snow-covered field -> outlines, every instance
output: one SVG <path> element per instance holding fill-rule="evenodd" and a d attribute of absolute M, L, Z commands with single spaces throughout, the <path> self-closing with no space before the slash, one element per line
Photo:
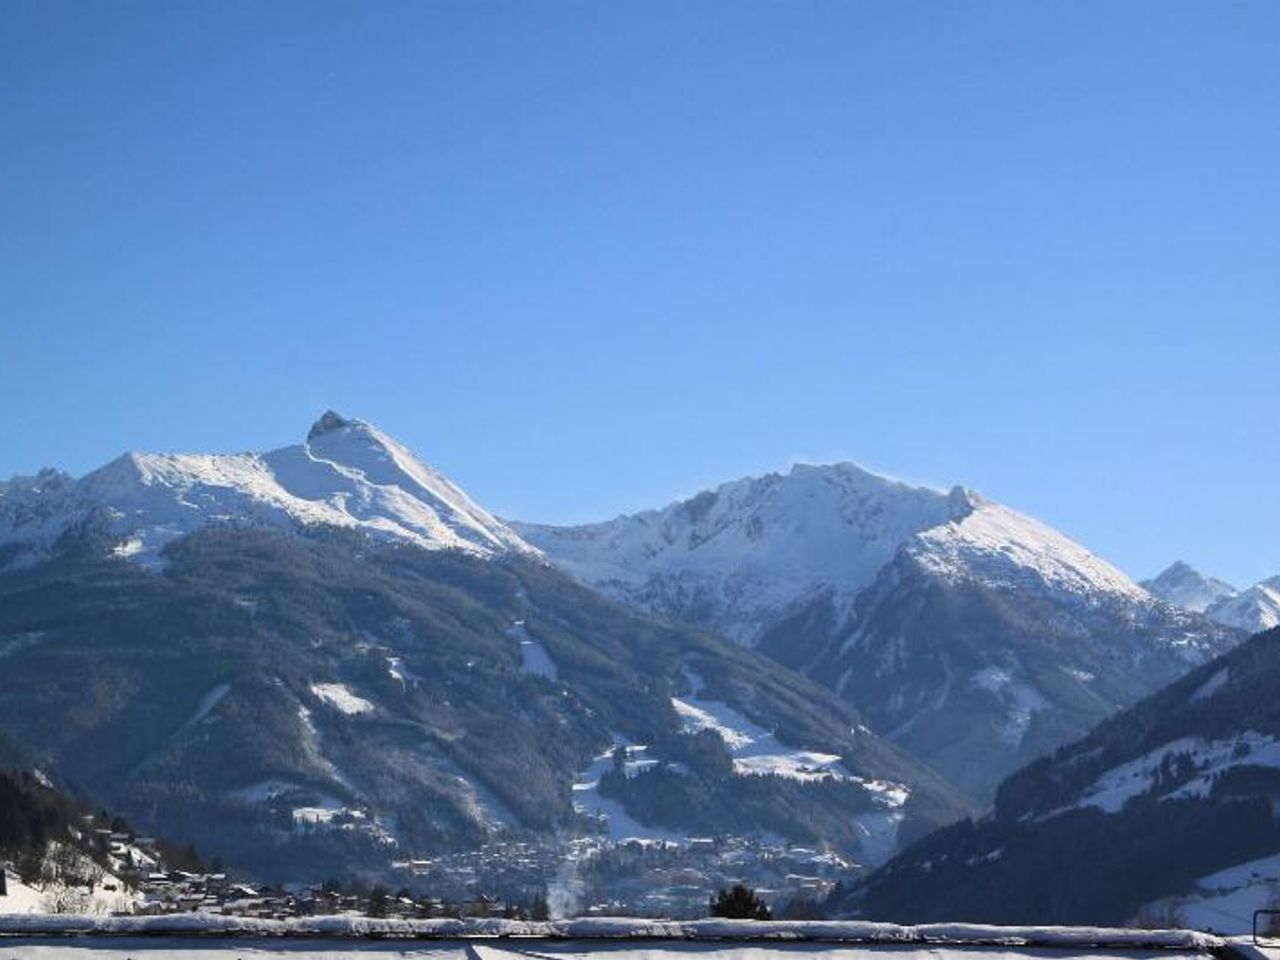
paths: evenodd
<path fill-rule="evenodd" d="M 58 905 L 65 909 L 74 903 L 74 909 L 91 911 L 98 915 L 120 912 L 130 912 L 135 908 L 139 898 L 123 891 L 123 886 L 117 878 L 109 875 L 91 892 L 81 888 L 70 888 L 54 883 L 41 886 L 28 886 L 12 873 L 7 873 L 7 895 L 0 897 L 0 933 L 6 928 L 4 914 L 47 915 Z M 107 885 L 114 886 L 115 890 L 107 889 Z"/>
<path fill-rule="evenodd" d="M 830 779 L 849 779 L 850 775 L 844 768 L 838 755 L 789 748 L 780 743 L 772 733 L 752 722 L 741 713 L 725 703 L 688 697 L 684 699 L 672 698 L 672 704 L 686 732 L 695 733 L 704 729 L 711 729 L 718 733 L 733 757 L 734 771 L 740 775 L 776 775 L 803 781 Z"/>
<path fill-rule="evenodd" d="M 1274 909 L 1280 894 L 1280 853 L 1237 865 L 1197 879 L 1194 892 L 1181 896 L 1168 898 L 1147 906 L 1143 913 L 1154 918 L 1166 917 L 1185 927 L 1202 930 L 1212 930 L 1227 934 L 1242 934 L 1252 932 L 1254 910 Z"/>

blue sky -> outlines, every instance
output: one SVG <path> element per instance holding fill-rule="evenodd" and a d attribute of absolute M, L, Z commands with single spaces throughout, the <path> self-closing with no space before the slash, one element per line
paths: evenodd
<path fill-rule="evenodd" d="M 1179 556 L 1241 583 L 1280 572 L 1276 359 L 1280 342 L 1280 4 L 1268 2 L 986 3 L 739 2 L 71 3 L 7 0 L 0 16 L 0 477 L 53 463 L 80 474 L 128 448 L 243 450 L 295 443 L 326 406 L 380 423 L 501 514 L 572 522 L 660 504 L 714 482 L 806 460 L 849 459 L 911 480 L 967 484 L 1051 522 L 1140 577 Z"/>

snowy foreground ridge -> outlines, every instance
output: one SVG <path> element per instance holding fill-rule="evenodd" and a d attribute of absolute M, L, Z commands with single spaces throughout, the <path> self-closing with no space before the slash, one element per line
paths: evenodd
<path fill-rule="evenodd" d="M 940 923 L 910 926 L 862 921 L 758 921 L 717 919 L 678 921 L 619 918 L 596 918 L 543 922 L 483 919 L 463 920 L 442 919 L 416 920 L 338 916 L 273 920 L 194 913 L 157 916 L 0 915 L 0 937 L 190 935 L 271 937 L 372 937 L 448 939 L 463 938 L 543 938 L 567 940 L 620 939 L 795 941 L 871 944 L 993 945 L 1055 947 L 1101 947 L 1115 949 L 1158 949 L 1204 952 L 1222 950 L 1229 942 L 1216 936 L 1189 930 L 1149 930 L 1089 927 L 1021 927 L 955 923 Z"/>

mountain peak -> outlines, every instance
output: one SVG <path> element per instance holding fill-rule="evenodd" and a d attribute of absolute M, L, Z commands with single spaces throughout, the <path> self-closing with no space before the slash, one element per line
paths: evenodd
<path fill-rule="evenodd" d="M 1183 560 L 1177 560 L 1153 579 L 1144 581 L 1140 585 L 1157 598 L 1195 612 L 1205 612 L 1210 606 L 1237 593 L 1236 588 L 1222 580 L 1205 576 Z"/>
<path fill-rule="evenodd" d="M 358 529 L 376 537 L 406 541 L 427 549 L 455 549 L 486 557 L 509 553 L 537 554 L 536 550 L 401 444 L 369 424 L 328 410 L 311 426 L 306 443 L 261 453 L 215 454 L 126 453 L 77 481 L 56 482 L 56 474 L 37 482 L 8 483 L 0 493 L 0 544 L 13 543 L 32 559 L 47 554 L 62 533 L 94 514 L 112 517 L 109 532 L 136 562 L 154 564 L 163 545 L 212 521 L 230 520 L 298 529 L 326 526 Z"/>
<path fill-rule="evenodd" d="M 323 434 L 348 426 L 353 422 L 329 408 L 314 422 L 307 434 L 307 440 L 310 441 Z"/>

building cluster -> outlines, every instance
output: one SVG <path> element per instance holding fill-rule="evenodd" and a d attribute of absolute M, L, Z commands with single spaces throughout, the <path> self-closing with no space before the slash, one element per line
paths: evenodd
<path fill-rule="evenodd" d="M 110 909 L 151 915 L 195 912 L 270 919 L 327 915 L 420 918 L 445 917 L 497 917 L 543 919 L 549 916 L 631 915 L 687 918 L 705 915 L 708 899 L 716 890 L 741 883 L 756 889 L 779 913 L 789 905 L 815 905 L 853 865 L 831 854 L 800 847 L 743 838 L 690 838 L 680 843 L 636 840 L 619 842 L 600 837 L 579 838 L 558 844 L 512 841 L 492 843 L 479 848 L 392 863 L 394 894 L 387 888 L 343 889 L 332 883 L 264 887 L 237 879 L 220 870 L 178 869 L 169 860 L 191 867 L 190 860 L 157 844 L 156 839 L 101 825 L 87 817 L 81 836 L 89 840 L 100 868 L 94 881 L 100 891 L 127 898 L 126 904 L 114 900 Z"/>

